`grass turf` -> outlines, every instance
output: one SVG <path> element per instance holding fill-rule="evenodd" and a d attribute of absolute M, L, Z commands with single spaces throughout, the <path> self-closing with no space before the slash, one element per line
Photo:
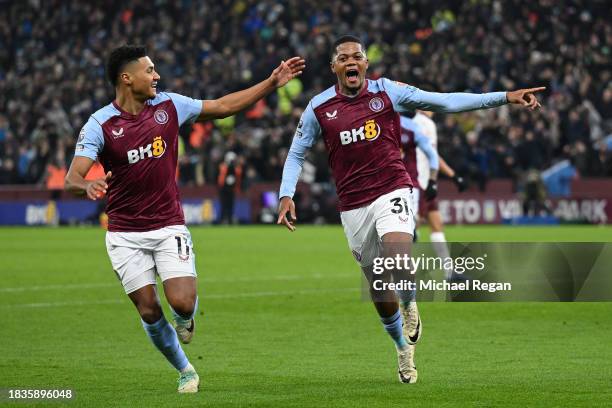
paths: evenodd
<path fill-rule="evenodd" d="M 196 248 L 201 312 L 194 342 L 183 347 L 202 377 L 201 393 L 194 395 L 177 395 L 175 373 L 146 338 L 136 314 L 110 268 L 104 245 L 104 232 L 94 228 L 62 228 L 58 229 L 0 228 L 0 314 L 0 388 L 73 388 L 77 396 L 65 406 L 92 407 L 125 406 L 261 406 L 303 407 L 476 406 L 606 406 L 612 399 L 609 380 L 612 376 L 611 319 L 612 303 L 421 303 L 420 308 L 424 323 L 424 336 L 416 351 L 419 384 L 405 386 L 397 381 L 395 351 L 370 304 L 359 299 L 359 272 L 348 250 L 340 227 L 302 227 L 294 234 L 272 227 L 191 228 Z M 611 241 L 611 227 L 492 227 L 448 227 L 447 238 L 457 241 Z"/>

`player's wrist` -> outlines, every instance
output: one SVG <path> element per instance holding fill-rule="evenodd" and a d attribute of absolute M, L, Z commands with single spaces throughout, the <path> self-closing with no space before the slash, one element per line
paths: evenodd
<path fill-rule="evenodd" d="M 267 89 L 272 90 L 278 89 L 280 87 L 279 84 L 278 80 L 275 78 L 273 74 L 267 79 L 266 87 Z"/>
<path fill-rule="evenodd" d="M 83 179 L 82 181 L 80 180 L 69 180 L 67 183 L 67 188 L 74 193 L 86 193 L 90 187 L 91 183 L 91 181 Z"/>
<path fill-rule="evenodd" d="M 87 194 L 95 194 L 95 190 L 93 182 L 89 181 L 88 181 L 85 186 L 83 190 Z"/>

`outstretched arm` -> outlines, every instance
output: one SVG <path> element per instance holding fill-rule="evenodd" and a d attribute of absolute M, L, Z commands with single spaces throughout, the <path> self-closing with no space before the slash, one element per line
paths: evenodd
<path fill-rule="evenodd" d="M 415 93 L 415 99 L 419 104 L 419 109 L 427 108 L 434 111 L 450 113 L 497 107 L 507 103 L 512 104 L 517 104 L 532 110 L 541 106 L 534 93 L 542 91 L 546 87 L 540 87 L 507 92 L 493 92 L 480 94 L 462 93 L 442 93 L 428 92 L 420 90 Z"/>
<path fill-rule="evenodd" d="M 529 88 L 506 92 L 494 92 L 478 94 L 468 93 L 449 93 L 427 92 L 412 86 L 399 84 L 386 79 L 385 85 L 387 90 L 392 98 L 394 104 L 402 111 L 418 109 L 444 113 L 452 113 L 497 107 L 506 104 L 517 104 L 532 110 L 541 106 L 536 98 L 535 93 L 540 92 L 546 89 L 545 87 Z"/>
<path fill-rule="evenodd" d="M 442 113 L 452 113 L 497 107 L 507 103 L 507 97 L 505 92 L 497 92 L 481 94 L 461 93 L 445 93 L 429 92 L 418 89 L 416 89 L 407 101 L 408 105 L 420 109 L 424 109 Z"/>
<path fill-rule="evenodd" d="M 202 101 L 202 110 L 196 121 L 202 121 L 219 118 L 224 118 L 235 114 L 254 104 L 256 102 L 266 96 L 274 90 L 285 85 L 288 81 L 301 74 L 305 66 L 305 61 L 300 57 L 294 57 L 286 61 L 282 61 L 280 65 L 273 71 L 269 78 L 247 89 L 229 94 L 214 100 L 206 100 Z"/>

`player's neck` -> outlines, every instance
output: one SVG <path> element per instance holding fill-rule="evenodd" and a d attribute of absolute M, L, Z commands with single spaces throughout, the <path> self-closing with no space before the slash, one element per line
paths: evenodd
<path fill-rule="evenodd" d="M 115 103 L 124 111 L 134 115 L 138 115 L 144 108 L 146 100 L 141 101 L 134 97 L 134 95 L 129 92 L 118 89 L 116 93 Z"/>
<path fill-rule="evenodd" d="M 338 84 L 338 91 L 341 95 L 349 97 L 354 97 L 360 94 L 366 85 L 367 87 L 366 81 L 364 81 L 364 82 L 360 88 L 356 89 L 349 88 L 347 87 L 343 87 L 341 83 Z"/>

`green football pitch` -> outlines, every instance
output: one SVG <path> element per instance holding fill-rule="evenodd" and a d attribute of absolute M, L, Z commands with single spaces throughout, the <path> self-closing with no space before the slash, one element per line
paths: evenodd
<path fill-rule="evenodd" d="M 411 386 L 397 382 L 395 349 L 384 331 L 371 304 L 360 299 L 360 273 L 349 251 L 341 227 L 300 227 L 293 235 L 279 227 L 191 227 L 197 258 L 200 302 L 195 340 L 183 348 L 201 376 L 201 393 L 194 395 L 176 394 L 176 373 L 146 338 L 136 313 L 112 271 L 105 251 L 104 231 L 96 228 L 0 228 L 0 388 L 37 389 L 74 389 L 75 397 L 72 401 L 47 403 L 52 406 L 95 407 L 269 406 L 286 407 L 387 407 L 610 406 L 612 399 L 612 303 L 420 303 L 424 332 L 416 352 L 419 382 Z M 447 238 L 452 241 L 612 241 L 612 227 L 448 227 Z M 29 402 L 11 403 L 4 400 L 0 404 L 37 406 Z"/>

